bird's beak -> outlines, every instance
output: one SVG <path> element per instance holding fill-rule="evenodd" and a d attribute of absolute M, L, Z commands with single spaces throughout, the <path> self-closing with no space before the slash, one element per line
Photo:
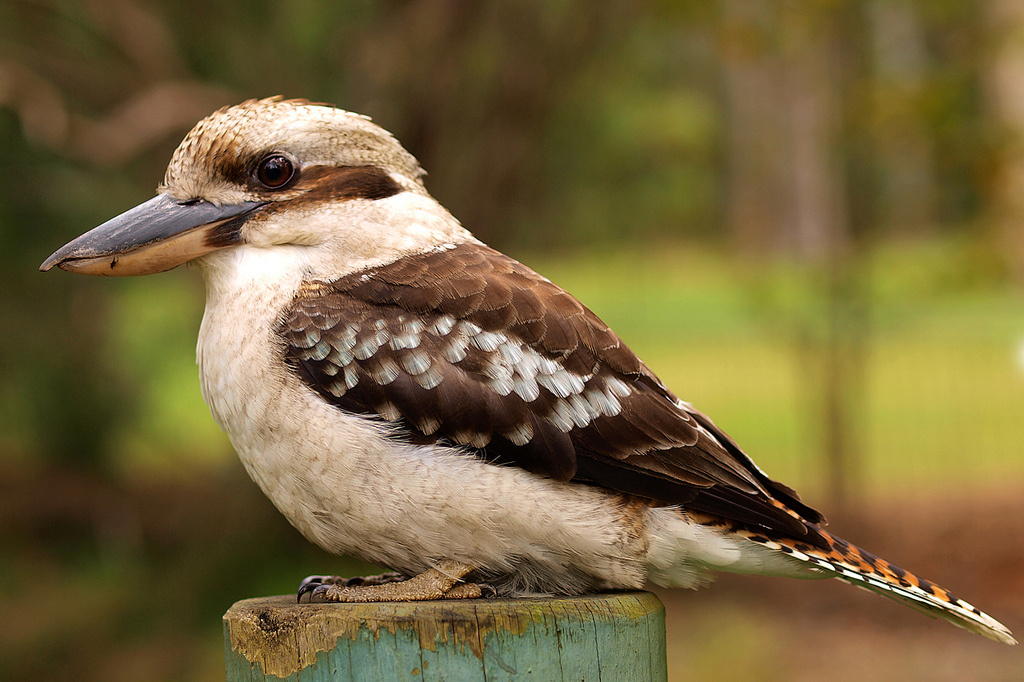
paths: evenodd
<path fill-rule="evenodd" d="M 141 275 L 164 271 L 217 249 L 240 242 L 239 229 L 248 215 L 264 204 L 251 202 L 220 206 L 204 201 L 178 202 L 163 193 L 96 227 L 60 248 L 42 263 L 39 270 L 46 271 L 56 266 L 68 271 L 94 275 L 120 276 Z"/>

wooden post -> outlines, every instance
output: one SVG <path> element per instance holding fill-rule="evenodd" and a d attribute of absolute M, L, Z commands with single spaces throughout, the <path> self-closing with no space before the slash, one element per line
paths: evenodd
<path fill-rule="evenodd" d="M 625 592 L 570 598 L 495 599 L 365 604 L 296 604 L 293 595 L 244 600 L 233 605 L 223 617 L 228 682 L 280 679 L 295 681 L 431 681 L 564 680 L 641 682 L 666 680 L 665 611 L 658 598 L 648 592 Z"/>

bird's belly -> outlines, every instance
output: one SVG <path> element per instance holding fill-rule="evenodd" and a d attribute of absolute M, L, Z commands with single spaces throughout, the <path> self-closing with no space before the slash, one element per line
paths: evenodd
<path fill-rule="evenodd" d="M 407 573 L 420 572 L 444 557 L 480 567 L 497 580 L 513 580 L 517 591 L 577 592 L 598 587 L 639 587 L 645 580 L 646 539 L 641 531 L 646 510 L 628 511 L 617 496 L 584 486 L 561 484 L 512 467 L 498 467 L 450 448 L 404 444 L 389 436 L 387 425 L 358 416 L 343 414 L 309 391 L 300 423 L 266 423 L 259 438 L 231 435 L 248 470 L 285 516 L 310 540 L 331 552 L 349 554 Z"/>

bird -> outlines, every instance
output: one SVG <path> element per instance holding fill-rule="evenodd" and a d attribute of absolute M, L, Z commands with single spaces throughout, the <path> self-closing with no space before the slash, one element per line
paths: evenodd
<path fill-rule="evenodd" d="M 206 303 L 196 348 L 202 394 L 216 422 L 227 433 L 248 474 L 296 529 L 328 552 L 351 555 L 393 571 L 372 577 L 309 576 L 298 588 L 298 600 L 362 602 L 584 594 L 608 590 L 704 586 L 716 572 L 838 578 L 995 640 L 1015 644 L 1008 628 L 951 592 L 824 531 L 825 518 L 787 486 L 772 479 L 710 418 L 676 396 L 596 314 L 547 278 L 480 241 L 427 192 L 422 166 L 391 134 L 364 116 L 305 100 L 270 97 L 220 109 L 195 125 L 174 152 L 156 196 L 67 243 L 39 266 L 92 275 L 125 276 L 152 274 L 190 262 L 205 279 Z"/>

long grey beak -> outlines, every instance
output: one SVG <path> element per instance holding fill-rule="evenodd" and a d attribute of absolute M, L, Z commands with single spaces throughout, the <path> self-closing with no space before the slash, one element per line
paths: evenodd
<path fill-rule="evenodd" d="M 56 266 L 68 271 L 94 275 L 123 276 L 148 274 L 164 271 L 217 249 L 239 243 L 239 229 L 249 215 L 263 204 L 258 202 L 246 202 L 220 206 L 204 201 L 181 203 L 161 194 L 123 213 L 64 245 L 42 263 L 39 270 L 47 271 Z"/>

